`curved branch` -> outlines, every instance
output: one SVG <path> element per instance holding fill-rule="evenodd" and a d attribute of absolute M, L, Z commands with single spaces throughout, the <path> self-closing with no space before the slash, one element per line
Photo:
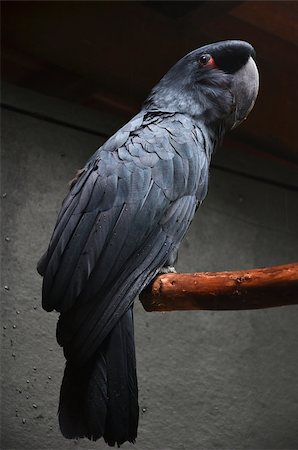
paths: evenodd
<path fill-rule="evenodd" d="M 298 263 L 290 264 L 266 268 L 227 272 L 178 273 L 160 274 L 153 281 L 140 295 L 140 299 L 146 311 L 205 310 L 243 310 L 265 308 L 298 304 Z"/>

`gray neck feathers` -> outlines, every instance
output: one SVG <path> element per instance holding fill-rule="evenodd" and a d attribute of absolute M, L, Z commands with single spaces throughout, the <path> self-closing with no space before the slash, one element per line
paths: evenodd
<path fill-rule="evenodd" d="M 212 134 L 220 134 L 226 130 L 231 126 L 230 122 L 233 122 L 235 109 L 233 96 L 230 90 L 230 76 L 222 72 L 213 76 L 209 74 L 207 82 L 204 78 L 195 81 L 191 77 L 179 78 L 173 80 L 173 76 L 165 76 L 151 92 L 148 98 L 144 104 L 144 109 L 171 112 L 175 112 L 188 115 L 200 127 L 204 124 L 208 127 L 208 131 Z"/>

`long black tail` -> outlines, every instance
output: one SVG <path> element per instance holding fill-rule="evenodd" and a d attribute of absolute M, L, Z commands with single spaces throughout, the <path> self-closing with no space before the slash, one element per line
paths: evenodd
<path fill-rule="evenodd" d="M 109 446 L 122 445 L 125 441 L 134 442 L 137 435 L 138 419 L 139 415 L 135 352 L 133 321 L 133 311 L 131 307 L 121 318 L 90 361 L 83 368 L 67 361 L 61 387 L 59 409 L 59 422 L 62 434 L 67 438 L 75 438 L 86 437 L 93 441 L 103 437 Z"/>

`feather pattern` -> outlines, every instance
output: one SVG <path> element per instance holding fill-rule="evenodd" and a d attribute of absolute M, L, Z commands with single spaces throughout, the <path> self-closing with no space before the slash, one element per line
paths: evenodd
<path fill-rule="evenodd" d="M 63 350 L 67 361 L 60 394 L 59 421 L 62 432 L 66 437 L 87 437 L 95 440 L 102 436 L 110 446 L 128 441 L 134 442 L 137 432 L 138 414 L 137 386 L 132 311 L 134 299 L 176 251 L 193 217 L 195 210 L 206 194 L 209 162 L 207 149 L 201 131 L 191 119 L 177 113 L 143 111 L 105 143 L 89 160 L 64 202 L 49 247 L 40 264 L 44 276 L 43 293 L 43 307 L 49 311 L 55 309 L 61 313 L 57 327 L 57 339 Z"/>

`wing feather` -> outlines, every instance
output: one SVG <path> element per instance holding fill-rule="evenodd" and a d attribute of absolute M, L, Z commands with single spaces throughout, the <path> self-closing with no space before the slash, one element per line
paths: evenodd
<path fill-rule="evenodd" d="M 47 260 L 43 264 L 45 273 L 43 306 L 48 310 L 55 309 L 62 312 L 57 329 L 57 341 L 64 346 L 66 358 L 82 362 L 87 360 L 96 350 L 120 317 L 128 310 L 137 295 L 152 278 L 167 260 L 172 251 L 177 248 L 187 229 L 206 187 L 208 175 L 205 151 L 194 139 L 192 131 L 194 126 L 190 119 L 178 118 L 172 113 L 158 116 L 138 117 L 121 130 L 90 158 L 85 170 L 64 202 L 47 255 Z"/>

